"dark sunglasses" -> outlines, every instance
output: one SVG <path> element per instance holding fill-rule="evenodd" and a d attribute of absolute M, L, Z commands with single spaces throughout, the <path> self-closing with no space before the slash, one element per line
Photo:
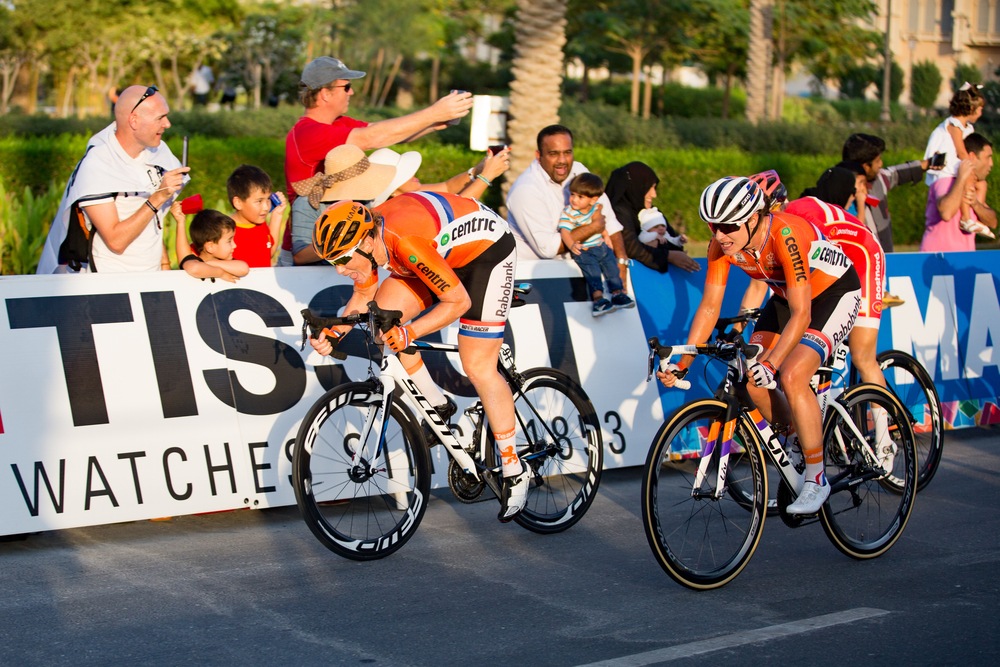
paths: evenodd
<path fill-rule="evenodd" d="M 344 266 L 352 260 L 354 255 L 360 248 L 360 246 L 364 239 L 364 236 L 356 245 L 344 254 L 332 260 L 328 260 L 329 263 L 334 266 Z"/>
<path fill-rule="evenodd" d="M 352 85 L 349 81 L 348 83 L 341 85 L 332 85 L 327 87 L 331 89 L 338 88 L 344 88 L 345 93 L 349 93 L 352 89 Z"/>
<path fill-rule="evenodd" d="M 133 107 L 130 113 L 135 111 L 136 109 L 144 100 L 158 92 L 158 88 L 154 85 L 153 86 L 149 86 Z"/>
<path fill-rule="evenodd" d="M 726 223 L 709 223 L 709 227 L 713 233 L 721 232 L 724 235 L 731 235 L 735 233 L 743 226 L 742 224 Z"/>

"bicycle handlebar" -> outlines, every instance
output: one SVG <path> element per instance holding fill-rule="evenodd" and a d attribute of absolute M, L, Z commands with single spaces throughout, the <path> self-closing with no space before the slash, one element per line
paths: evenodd
<path fill-rule="evenodd" d="M 750 322 L 757 322 L 762 311 L 758 308 L 751 309 L 742 309 L 737 316 L 726 318 L 719 318 L 716 323 L 715 328 L 719 335 L 725 332 L 726 327 L 736 324 L 746 324 Z M 732 333 L 742 333 L 740 332 L 729 332 Z"/>
<path fill-rule="evenodd" d="M 707 354 L 724 361 L 731 361 L 741 355 L 746 359 L 753 359 L 764 350 L 761 345 L 746 343 L 739 332 L 731 332 L 732 335 L 720 334 L 714 342 L 692 345 L 679 345 L 667 346 L 661 345 L 657 337 L 653 337 L 648 340 L 650 351 L 647 382 L 652 378 L 655 359 L 659 358 L 659 370 L 664 372 L 668 370 L 671 357 L 675 355 L 692 355 Z M 689 389 L 691 385 L 690 381 L 682 379 L 683 375 L 673 371 L 678 378 L 674 386 L 683 390 Z M 742 314 L 729 320 L 746 322 L 749 318 Z M 757 319 L 755 314 L 752 319 Z"/>
<path fill-rule="evenodd" d="M 304 349 L 307 334 L 310 338 L 317 338 L 322 333 L 326 333 L 334 349 L 330 355 L 341 360 L 347 359 L 346 353 L 340 352 L 336 348 L 343 336 L 336 333 L 330 328 L 336 326 L 354 326 L 367 322 L 372 330 L 384 333 L 393 327 L 399 325 L 402 315 L 402 311 L 383 309 L 374 301 L 369 301 L 367 312 L 335 317 L 322 317 L 315 315 L 308 307 L 300 312 L 303 318 L 302 334 L 303 338 L 302 347 Z"/>
<path fill-rule="evenodd" d="M 307 336 L 311 338 L 318 338 L 321 333 L 326 333 L 334 349 L 330 355 L 337 359 L 345 360 L 348 355 L 336 349 L 343 336 L 337 334 L 330 328 L 336 326 L 354 326 L 368 322 L 370 330 L 384 333 L 390 329 L 401 324 L 402 312 L 398 310 L 383 309 L 373 300 L 367 304 L 368 312 L 342 316 L 324 317 L 316 315 L 307 307 L 300 312 L 303 318 L 302 333 L 302 350 L 305 345 Z M 518 307 L 526 303 L 521 297 L 530 293 L 532 289 L 532 284 L 525 282 L 513 286 L 514 297 L 511 307 Z M 412 351 L 415 347 L 411 345 L 404 351 Z"/>

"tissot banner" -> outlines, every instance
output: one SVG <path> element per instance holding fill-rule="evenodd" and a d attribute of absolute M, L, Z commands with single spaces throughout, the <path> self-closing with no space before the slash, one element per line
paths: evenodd
<path fill-rule="evenodd" d="M 301 349 L 301 309 L 307 307 L 331 315 L 349 298 L 351 285 L 325 267 L 255 269 L 237 284 L 202 282 L 178 271 L 154 274 L 0 277 L 0 515 L 0 535 L 232 509 L 272 507 L 295 503 L 289 480 L 291 449 L 301 418 L 326 389 L 346 380 L 367 378 L 369 365 L 359 335 L 343 344 L 350 357 L 341 363 Z M 633 266 L 632 284 L 639 307 L 593 318 L 584 282 L 574 262 L 552 260 L 519 263 L 517 279 L 534 285 L 526 306 L 512 310 L 506 340 L 514 349 L 517 367 L 555 366 L 579 380 L 593 401 L 602 425 L 607 467 L 640 465 L 665 412 L 715 388 L 712 368 L 691 373 L 696 383 L 690 392 L 668 391 L 646 381 L 647 338 L 656 335 L 664 342 L 684 342 L 705 274 L 657 273 Z M 998 369 L 994 346 L 1000 324 L 995 272 L 1000 252 L 889 256 L 889 290 L 907 301 L 886 313 L 879 346 L 910 350 L 927 366 L 939 387 L 948 422 L 955 426 L 997 422 Z M 455 356 L 424 355 L 435 379 L 465 407 L 474 395 Z M 740 271 L 732 272 L 726 305 L 734 313 L 746 281 Z M 447 462 L 440 446 L 432 449 L 437 485 L 443 484 Z M 457 326 L 439 333 L 444 340 L 455 341 Z"/>

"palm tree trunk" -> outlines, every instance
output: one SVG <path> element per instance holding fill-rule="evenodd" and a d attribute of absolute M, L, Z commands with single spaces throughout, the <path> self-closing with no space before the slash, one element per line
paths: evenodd
<path fill-rule="evenodd" d="M 773 19 L 773 8 L 774 0 L 750 0 L 750 22 L 747 72 L 747 95 L 746 116 L 749 121 L 756 123 L 764 119 L 767 112 L 767 84 L 771 67 L 771 23 Z"/>
<path fill-rule="evenodd" d="M 566 0 L 517 0 L 515 56 L 512 65 L 513 80 L 511 84 L 508 130 L 512 151 L 510 176 L 505 183 L 505 188 L 523 171 L 528 167 L 534 158 L 536 137 L 539 130 L 548 125 L 558 123 L 564 57 Z"/>

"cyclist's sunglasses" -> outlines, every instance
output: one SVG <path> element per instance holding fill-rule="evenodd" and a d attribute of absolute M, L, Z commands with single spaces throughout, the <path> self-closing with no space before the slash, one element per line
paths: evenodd
<path fill-rule="evenodd" d="M 144 93 L 139 99 L 133 107 L 130 113 L 135 111 L 135 110 L 144 100 L 158 92 L 158 88 L 154 85 L 148 87 Z"/>
<path fill-rule="evenodd" d="M 731 235 L 737 232 L 744 224 L 724 223 L 709 223 L 710 230 L 714 233 L 720 232 L 724 235 Z"/>
<path fill-rule="evenodd" d="M 343 88 L 346 94 L 352 91 L 352 85 L 349 81 L 348 83 L 341 85 L 331 85 L 327 87 L 331 89 L 338 88 Z"/>
<path fill-rule="evenodd" d="M 356 245 L 344 254 L 334 259 L 327 261 L 334 266 L 344 266 L 351 260 L 365 238 L 363 237 Z"/>

